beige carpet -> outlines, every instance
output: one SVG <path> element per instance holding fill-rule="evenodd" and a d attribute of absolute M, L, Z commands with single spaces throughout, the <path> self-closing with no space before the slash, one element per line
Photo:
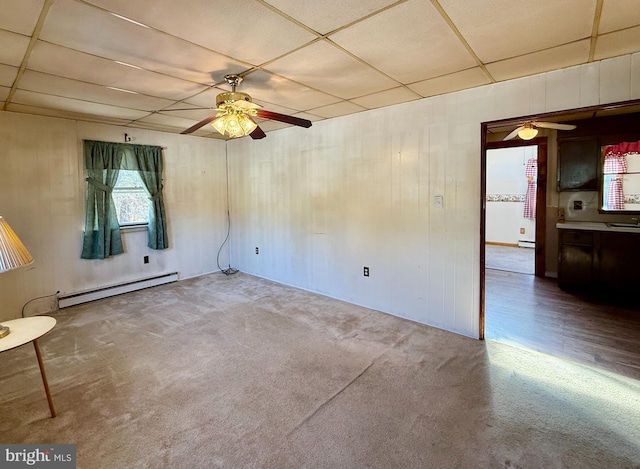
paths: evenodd
<path fill-rule="evenodd" d="M 31 345 L 0 354 L 0 443 L 76 443 L 79 468 L 445 468 L 507 467 L 512 468 L 623 468 L 640 467 L 640 382 L 497 343 L 474 340 L 246 275 L 215 274 L 60 310 L 57 327 L 40 341 L 58 416 L 51 420 Z"/>

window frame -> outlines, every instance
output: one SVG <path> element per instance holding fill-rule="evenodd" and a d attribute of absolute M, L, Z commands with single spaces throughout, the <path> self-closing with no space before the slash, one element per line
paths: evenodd
<path fill-rule="evenodd" d="M 149 222 L 150 209 L 149 194 L 139 173 L 137 170 L 131 170 L 119 169 L 118 179 L 112 193 L 118 221 L 121 230 L 125 230 L 129 231 L 137 229 L 147 229 Z M 126 194 L 129 193 L 144 194 L 147 210 L 146 217 L 146 221 L 122 223 L 120 214 L 121 212 L 119 202 L 117 202 L 116 194 Z M 135 187 L 119 186 L 120 179 L 123 172 L 129 172 L 135 175 L 140 185 Z"/>

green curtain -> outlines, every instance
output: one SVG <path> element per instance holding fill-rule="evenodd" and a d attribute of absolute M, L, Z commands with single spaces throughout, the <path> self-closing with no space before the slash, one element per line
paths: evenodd
<path fill-rule="evenodd" d="M 165 249 L 169 247 L 167 235 L 166 220 L 162 189 L 162 173 L 163 169 L 162 160 L 162 147 L 135 145 L 134 151 L 136 162 L 136 168 L 150 196 L 150 207 L 148 229 L 148 247 L 158 250 Z"/>
<path fill-rule="evenodd" d="M 87 171 L 87 195 L 85 219 L 85 226 L 81 258 L 88 259 L 102 259 L 124 252 L 121 237 L 116 211 L 112 196 L 112 191 L 117 179 L 123 155 L 101 142 L 84 141 L 84 147 L 85 164 Z"/>
<path fill-rule="evenodd" d="M 150 196 L 150 212 L 148 228 L 148 246 L 153 249 L 167 249 L 168 245 L 165 211 L 162 190 L 162 147 L 84 140 L 84 155 L 88 176 L 87 203 L 82 258 L 93 259 L 102 259 L 123 252 L 120 230 L 111 193 L 116 182 L 119 170 L 137 170 Z"/>

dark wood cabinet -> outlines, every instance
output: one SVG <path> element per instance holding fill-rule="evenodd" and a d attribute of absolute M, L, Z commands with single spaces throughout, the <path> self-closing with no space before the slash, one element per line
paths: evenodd
<path fill-rule="evenodd" d="M 636 292 L 640 281 L 640 228 L 638 234 L 621 232 L 573 230 L 561 229 L 560 234 L 558 280 L 559 286 L 563 288 L 587 290 L 592 292 L 627 296 Z"/>
<path fill-rule="evenodd" d="M 636 234 L 612 232 L 601 232 L 599 235 L 598 258 L 599 262 L 598 274 L 599 286 L 610 291 L 626 290 L 636 292 L 640 281 L 640 234 Z"/>
<path fill-rule="evenodd" d="M 597 191 L 599 188 L 599 178 L 600 146 L 597 138 L 593 138 L 558 139 L 558 153 L 557 186 L 557 191 Z"/>
<path fill-rule="evenodd" d="M 569 288 L 573 287 L 590 286 L 594 283 L 595 278 L 594 271 L 594 262 L 595 258 L 594 253 L 593 232 L 576 230 L 560 230 L 559 261 L 558 282 L 560 286 Z"/>

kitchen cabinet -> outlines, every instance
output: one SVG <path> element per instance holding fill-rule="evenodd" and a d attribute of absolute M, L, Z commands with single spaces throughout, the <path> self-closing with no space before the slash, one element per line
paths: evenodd
<path fill-rule="evenodd" d="M 636 292 L 640 281 L 640 227 L 637 233 L 619 232 L 605 230 L 599 231 L 559 229 L 559 254 L 558 285 L 562 288 L 587 290 L 594 293 L 628 294 Z"/>
<path fill-rule="evenodd" d="M 557 191 L 597 191 L 599 188 L 599 179 L 600 145 L 598 139 L 589 137 L 590 138 L 558 139 L 558 148 Z"/>
<path fill-rule="evenodd" d="M 579 287 L 584 286 L 588 287 L 594 284 L 596 277 L 594 274 L 594 259 L 595 261 L 593 241 L 594 232 L 575 230 L 560 230 L 559 259 L 558 284 L 562 287 Z"/>

